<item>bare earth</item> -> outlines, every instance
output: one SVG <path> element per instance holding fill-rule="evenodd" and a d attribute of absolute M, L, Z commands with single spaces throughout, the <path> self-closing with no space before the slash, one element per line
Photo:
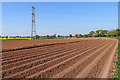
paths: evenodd
<path fill-rule="evenodd" d="M 113 69 L 114 65 L 112 65 L 114 61 L 114 57 L 115 57 L 118 45 L 118 40 L 114 39 L 102 38 L 88 38 L 86 39 L 64 39 L 44 40 L 40 40 L 34 41 L 36 40 L 30 41 L 4 41 L 2 44 L 3 48 L 2 59 L 2 69 L 0 72 L 1 73 L 3 78 L 111 78 L 113 74 Z"/>

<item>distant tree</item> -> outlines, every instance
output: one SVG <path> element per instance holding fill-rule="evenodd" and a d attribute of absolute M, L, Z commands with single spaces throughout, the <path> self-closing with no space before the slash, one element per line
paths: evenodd
<path fill-rule="evenodd" d="M 120 31 L 119 27 L 118 29 L 117 27 L 116 31 Z"/>
<path fill-rule="evenodd" d="M 56 34 L 52 35 L 56 38 Z"/>
<path fill-rule="evenodd" d="M 64 38 L 69 38 L 69 36 L 64 36 Z"/>
<path fill-rule="evenodd" d="M 18 37 L 20 36 L 15 36 Z"/>
<path fill-rule="evenodd" d="M 58 37 L 61 37 L 59 34 Z"/>
<path fill-rule="evenodd" d="M 89 35 L 90 34 L 85 34 L 84 37 L 88 37 Z"/>
<path fill-rule="evenodd" d="M 50 37 L 50 35 L 46 35 L 46 38 L 49 39 Z"/>
<path fill-rule="evenodd" d="M 100 33 L 101 37 L 106 37 L 108 31 L 106 30 L 101 30 Z"/>
<path fill-rule="evenodd" d="M 96 34 L 100 34 L 100 30 L 98 30 L 97 29 Z"/>
<path fill-rule="evenodd" d="M 107 36 L 107 32 L 109 31 L 105 30 L 97 30 L 94 36 L 97 37 L 106 37 Z"/>
<path fill-rule="evenodd" d="M 36 39 L 39 39 L 41 37 L 38 35 L 36 35 Z"/>
<path fill-rule="evenodd" d="M 79 38 L 83 37 L 83 35 L 81 34 L 79 34 Z"/>
<path fill-rule="evenodd" d="M 103 30 L 103 32 L 106 38 L 108 31 L 109 30 Z"/>
<path fill-rule="evenodd" d="M 71 33 L 69 36 L 71 39 L 73 37 Z"/>
<path fill-rule="evenodd" d="M 117 37 L 118 35 L 118 31 L 114 30 L 113 31 L 109 31 L 107 34 L 108 37 Z"/>
<path fill-rule="evenodd" d="M 98 34 L 95 34 L 94 37 L 98 37 Z"/>
<path fill-rule="evenodd" d="M 100 35 L 100 30 L 97 30 L 95 34 L 95 37 L 99 37 Z"/>
<path fill-rule="evenodd" d="M 78 38 L 80 36 L 77 34 L 75 34 L 75 37 Z"/>
<path fill-rule="evenodd" d="M 90 31 L 89 33 L 89 37 L 93 37 L 93 36 L 95 32 L 94 31 Z"/>
<path fill-rule="evenodd" d="M 56 38 L 56 34 L 55 34 L 51 36 L 50 35 L 50 39 L 55 39 Z"/>
<path fill-rule="evenodd" d="M 120 29 L 118 28 L 116 30 L 118 33 L 117 37 L 118 36 L 120 36 Z"/>
<path fill-rule="evenodd" d="M 60 35 L 58 35 L 58 37 L 63 37 Z"/>
<path fill-rule="evenodd" d="M 56 38 L 56 34 L 55 35 L 54 33 L 53 38 Z"/>
<path fill-rule="evenodd" d="M 8 38 L 8 36 L 5 36 L 5 38 Z"/>

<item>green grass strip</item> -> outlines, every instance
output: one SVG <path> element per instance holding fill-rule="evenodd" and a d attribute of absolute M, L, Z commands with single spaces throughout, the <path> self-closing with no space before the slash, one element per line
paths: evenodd
<path fill-rule="evenodd" d="M 113 79 L 120 80 L 120 40 L 119 38 L 119 42 L 118 46 L 119 44 L 118 49 L 118 55 L 115 68 L 115 73 L 113 77 Z"/>

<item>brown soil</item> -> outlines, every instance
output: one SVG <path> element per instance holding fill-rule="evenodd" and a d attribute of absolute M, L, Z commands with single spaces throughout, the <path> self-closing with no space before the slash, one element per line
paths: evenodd
<path fill-rule="evenodd" d="M 114 39 L 100 38 L 89 38 L 87 39 L 64 39 L 58 40 L 36 40 L 28 41 L 26 40 L 18 42 L 19 41 L 4 41 L 3 44 L 2 63 L 2 69 L 0 72 L 1 73 L 3 78 L 107 78 L 113 74 L 112 71 L 113 71 L 111 67 L 114 61 L 114 59 L 115 53 L 118 45 L 118 40 Z M 9 45 L 13 43 L 15 44 L 11 45 Z M 30 47 L 28 48 L 24 48 L 26 47 Z M 33 46 L 34 47 L 31 47 L 29 46 Z M 36 46 L 37 44 L 37 47 L 34 46 Z M 16 43 L 16 47 L 15 45 Z"/>

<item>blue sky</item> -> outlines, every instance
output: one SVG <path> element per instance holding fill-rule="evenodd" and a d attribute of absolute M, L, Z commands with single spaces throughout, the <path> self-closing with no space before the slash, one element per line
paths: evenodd
<path fill-rule="evenodd" d="M 2 34 L 10 36 L 11 35 L 30 35 L 31 31 L 32 10 L 32 6 L 35 6 L 36 22 L 37 35 L 48 35 L 57 34 L 61 35 L 78 34 L 85 34 L 90 33 L 88 32 L 92 30 L 94 31 L 100 29 L 105 29 L 109 30 L 116 29 L 118 25 L 118 3 L 116 2 L 3 2 L 2 5 L 2 23 L 3 29 Z"/>

